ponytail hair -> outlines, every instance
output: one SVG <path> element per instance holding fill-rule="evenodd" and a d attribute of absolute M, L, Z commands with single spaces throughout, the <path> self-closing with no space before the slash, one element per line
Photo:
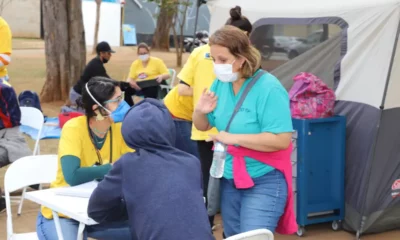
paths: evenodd
<path fill-rule="evenodd" d="M 234 8 L 230 9 L 230 17 L 227 21 L 225 25 L 231 25 L 236 27 L 247 33 L 248 37 L 251 34 L 252 30 L 252 25 L 248 18 L 242 15 L 241 8 L 240 6 L 235 6 Z"/>
<path fill-rule="evenodd" d="M 241 7 L 239 6 L 235 6 L 235 7 L 230 9 L 230 16 L 232 21 L 236 21 L 241 19 L 242 18 Z"/>

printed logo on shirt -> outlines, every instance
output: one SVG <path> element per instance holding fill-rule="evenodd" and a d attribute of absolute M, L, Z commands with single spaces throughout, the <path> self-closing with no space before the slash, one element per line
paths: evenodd
<path fill-rule="evenodd" d="M 140 73 L 138 76 L 139 79 L 144 79 L 148 77 L 149 76 L 145 73 Z"/>
<path fill-rule="evenodd" d="M 249 113 L 251 111 L 247 108 L 241 107 L 239 110 L 239 112 Z"/>
<path fill-rule="evenodd" d="M 400 179 L 396 179 L 392 185 L 391 190 L 392 188 L 392 194 L 391 192 L 392 198 L 395 198 L 400 197 Z"/>
<path fill-rule="evenodd" d="M 203 58 L 211 60 L 211 56 L 210 53 L 205 53 L 205 57 Z"/>

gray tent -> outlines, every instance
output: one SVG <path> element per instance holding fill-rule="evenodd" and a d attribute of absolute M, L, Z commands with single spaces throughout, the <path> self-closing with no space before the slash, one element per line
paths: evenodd
<path fill-rule="evenodd" d="M 229 15 L 229 9 L 236 5 L 241 5 L 243 15 L 249 18 L 256 30 L 259 25 L 274 25 L 275 32 L 280 27 L 298 25 L 298 29 L 291 27 L 292 31 L 298 31 L 302 26 L 321 25 L 337 25 L 340 29 L 327 40 L 277 68 L 273 72 L 283 83 L 288 90 L 291 86 L 293 76 L 301 71 L 311 72 L 318 76 L 334 88 L 337 96 L 336 113 L 347 117 L 346 188 L 346 204 L 345 229 L 362 234 L 380 232 L 400 227 L 400 93 L 400 47 L 398 43 L 400 16 L 400 0 L 338 0 L 334 1 L 306 0 L 299 1 L 287 0 L 274 1 L 270 0 L 259 1 L 253 0 L 242 1 L 236 0 L 211 0 L 209 4 L 211 12 L 210 32 L 213 32 L 224 24 Z M 288 35 L 287 29 L 282 29 L 279 34 Z"/>

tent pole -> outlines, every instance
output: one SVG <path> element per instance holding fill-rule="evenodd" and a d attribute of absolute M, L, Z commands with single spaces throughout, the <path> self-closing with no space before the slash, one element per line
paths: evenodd
<path fill-rule="evenodd" d="M 392 54 L 389 67 L 387 76 L 384 90 L 382 100 L 380 107 L 380 109 L 384 109 L 384 106 L 386 98 L 388 87 L 391 76 L 393 66 L 397 48 L 400 31 L 400 18 L 399 21 L 396 34 L 392 52 Z"/>
<path fill-rule="evenodd" d="M 323 42 L 327 40 L 329 37 L 329 24 L 323 24 L 323 31 L 322 40 Z"/>

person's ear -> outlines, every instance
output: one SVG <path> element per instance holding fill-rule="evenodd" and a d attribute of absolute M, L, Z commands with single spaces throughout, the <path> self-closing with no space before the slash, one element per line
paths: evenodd
<path fill-rule="evenodd" d="M 95 113 L 96 111 L 96 110 L 100 107 L 96 104 L 95 103 L 92 107 L 92 109 Z"/>
<path fill-rule="evenodd" d="M 94 105 L 92 108 L 95 114 L 96 121 L 101 121 L 105 119 L 103 115 L 97 105 Z"/>
<path fill-rule="evenodd" d="M 238 59 L 239 61 L 238 60 L 239 64 L 239 69 L 243 68 L 244 63 L 246 62 L 246 58 L 242 57 L 241 57 Z"/>
<path fill-rule="evenodd" d="M 96 121 L 101 121 L 105 119 L 104 117 L 99 110 L 97 110 L 95 111 L 96 117 Z"/>

